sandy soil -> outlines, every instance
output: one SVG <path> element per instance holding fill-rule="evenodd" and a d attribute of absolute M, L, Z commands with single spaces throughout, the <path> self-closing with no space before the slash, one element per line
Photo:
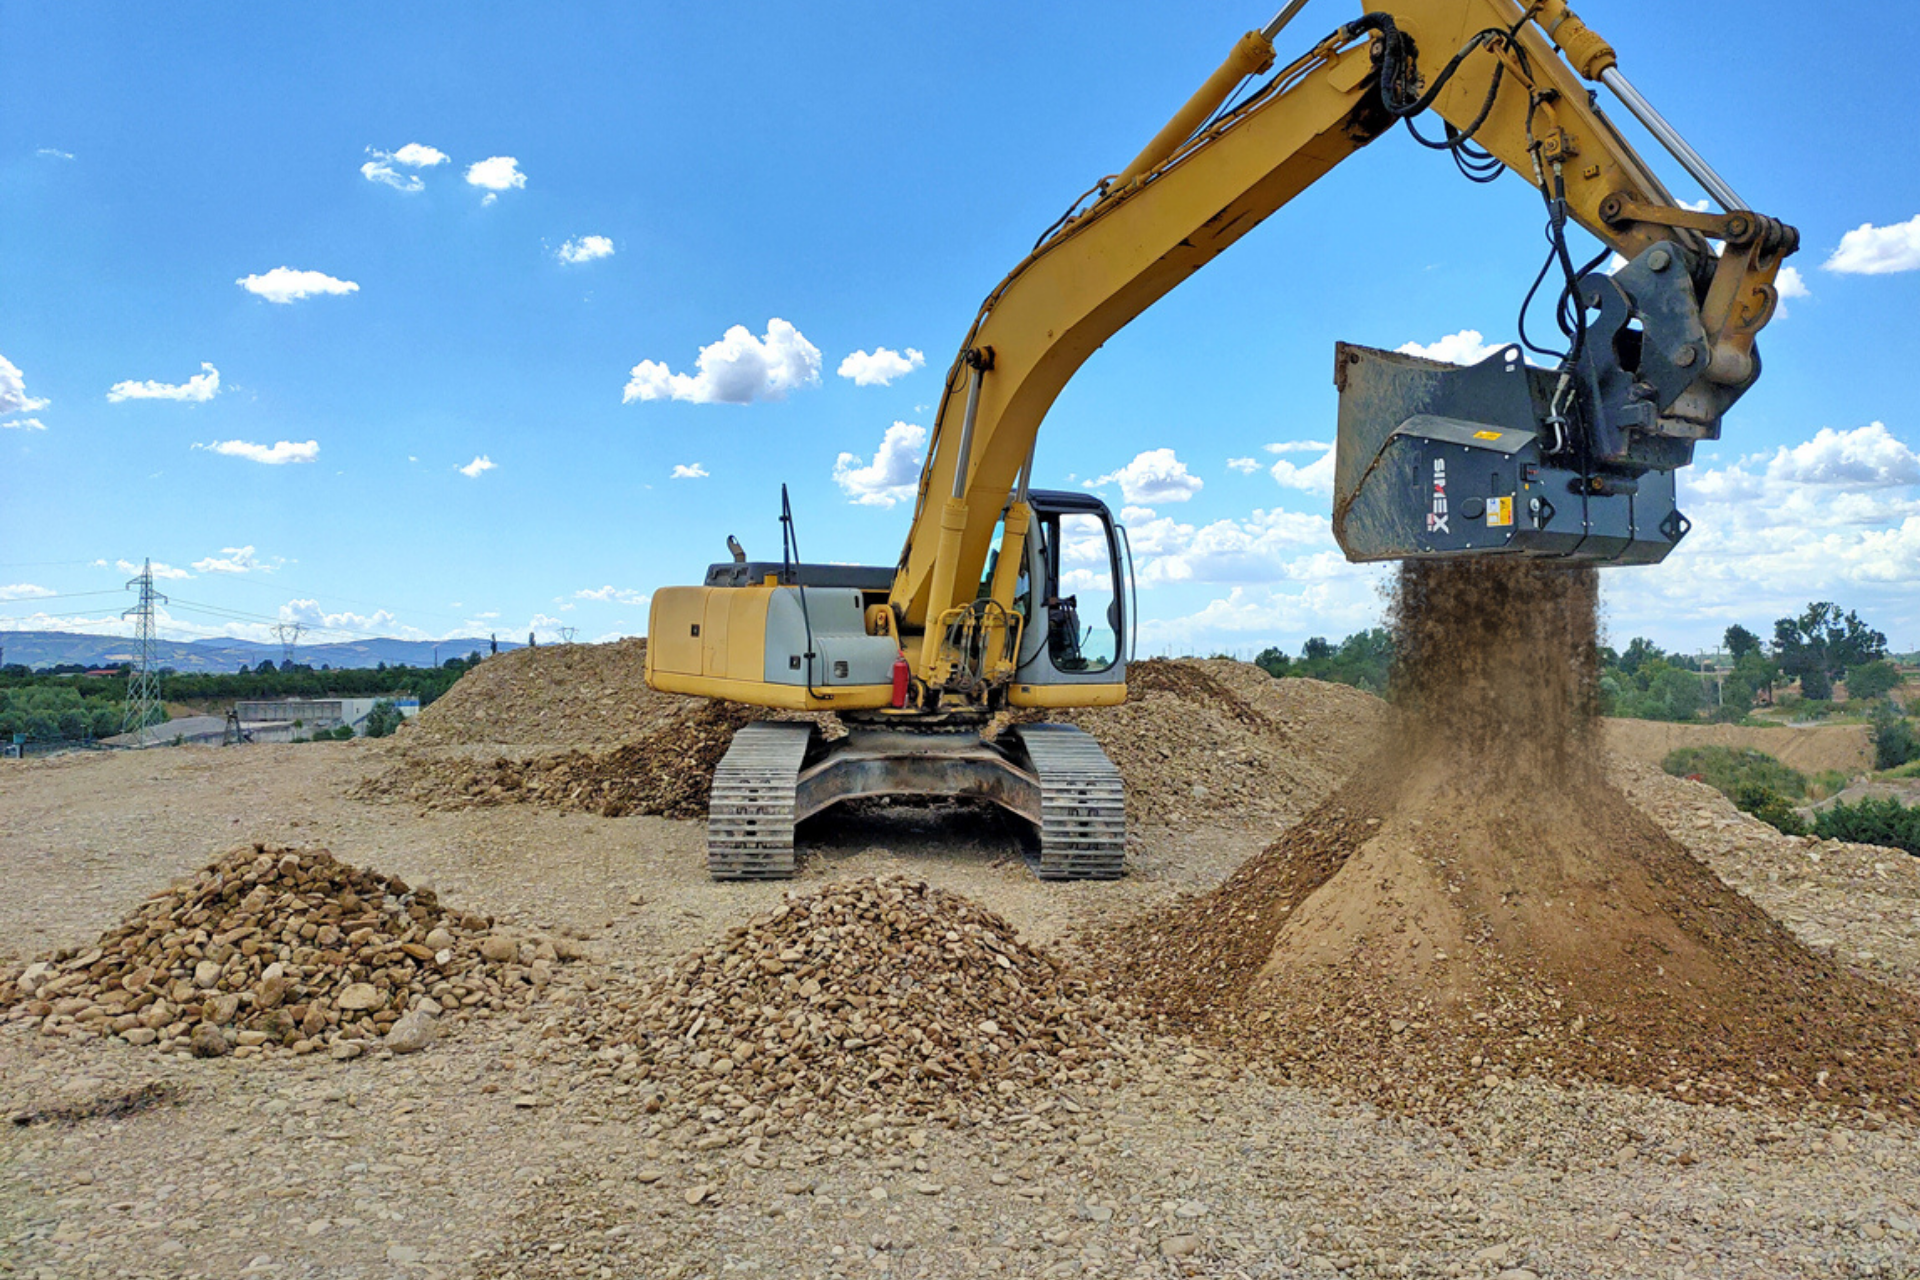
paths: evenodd
<path fill-rule="evenodd" d="M 740 1138 L 661 1125 L 620 1089 L 583 1076 L 564 1047 L 573 1005 L 609 994 L 782 897 L 782 886 L 709 884 L 698 823 L 566 813 L 531 806 L 440 812 L 350 798 L 391 749 L 357 743 L 92 755 L 0 767 L 0 859 L 10 870 L 0 905 L 0 953 L 26 957 L 88 942 L 146 895 L 241 839 L 317 844 L 523 928 L 584 933 L 593 958 L 568 969 L 534 1010 L 480 1019 L 414 1056 L 201 1061 L 12 1025 L 0 1028 L 0 1109 L 20 1120 L 0 1133 L 0 1274 L 35 1276 L 457 1277 L 791 1275 L 1912 1276 L 1920 1249 L 1920 1136 L 1899 1125 L 1842 1130 L 1605 1088 L 1506 1083 L 1476 1093 L 1447 1128 L 1390 1117 L 1331 1092 L 1287 1088 L 1175 1041 L 1158 1044 L 1110 1091 L 1063 1085 L 1047 1110 L 986 1125 L 928 1129 L 905 1116 L 876 1115 L 864 1132 Z M 1214 885 L 1273 838 L 1276 819 L 1226 813 L 1138 830 L 1124 882 L 1042 886 L 1024 868 L 1020 830 L 972 810 L 890 812 L 816 825 L 803 834 L 804 878 L 906 871 L 986 904 L 1041 944 Z M 1904 961 L 1878 976 L 1912 982 L 1911 869 L 1860 873 L 1883 885 L 1871 920 L 1844 906 L 1857 881 L 1826 875 L 1820 846 L 1761 842 L 1686 785 L 1640 782 L 1658 818 L 1727 878 L 1798 929 Z M 148 1083 L 167 1087 L 119 1115 L 114 1104 Z M 1744 881 L 1732 874 L 1749 843 L 1764 856 Z"/>

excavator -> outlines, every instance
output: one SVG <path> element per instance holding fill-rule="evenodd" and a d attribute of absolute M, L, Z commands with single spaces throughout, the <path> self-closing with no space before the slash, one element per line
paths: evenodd
<path fill-rule="evenodd" d="M 797 712 L 831 712 L 848 732 L 832 738 L 806 719 L 760 721 L 741 729 L 714 774 L 708 832 L 708 870 L 717 880 L 791 877 L 796 823 L 850 800 L 875 796 L 972 797 L 998 805 L 1038 829 L 1034 870 L 1043 879 L 1109 879 L 1123 873 L 1127 821 L 1120 775 L 1093 738 L 1072 725 L 1020 722 L 996 734 L 1004 712 L 1109 706 L 1123 702 L 1136 613 L 1128 536 L 1097 496 L 1029 488 L 1038 428 L 1071 375 L 1115 332 L 1342 161 L 1399 125 L 1478 184 L 1512 173 L 1543 201 L 1549 253 L 1521 310 L 1520 341 L 1469 367 L 1340 343 L 1332 533 L 1350 561 L 1515 554 L 1597 565 L 1656 564 L 1687 534 L 1673 478 L 1761 372 L 1756 337 L 1777 307 L 1776 272 L 1799 243 L 1792 226 L 1752 211 L 1622 74 L 1614 48 L 1559 0 L 1379 0 L 1282 66 L 1274 43 L 1309 1 L 1292 0 L 1264 28 L 1242 35 L 1221 65 L 1126 166 L 1088 189 L 987 296 L 948 371 L 899 562 L 872 568 L 801 562 L 783 490 L 781 560 L 750 561 L 736 540 L 700 586 L 660 589 L 652 599 L 645 677 L 652 688 Z M 1601 109 L 1597 86 L 1607 89 L 1718 206 L 1696 209 L 1677 200 Z M 1599 239 L 1601 256 L 1577 266 L 1567 245 L 1570 220 Z M 1534 302 L 1550 302 L 1554 330 L 1536 340 L 1525 323 Z"/>

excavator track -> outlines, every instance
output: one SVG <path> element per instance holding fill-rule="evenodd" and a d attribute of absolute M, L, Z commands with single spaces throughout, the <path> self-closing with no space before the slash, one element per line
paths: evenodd
<path fill-rule="evenodd" d="M 1017 732 L 1041 787 L 1040 857 L 1035 872 L 1043 880 L 1116 879 L 1123 875 L 1126 825 L 1122 776 L 1094 738 L 1072 726 L 1039 724 L 1020 727 Z"/>
<path fill-rule="evenodd" d="M 792 878 L 795 868 L 794 840 L 796 783 L 814 730 L 810 724 L 757 722 L 741 727 L 715 771 L 709 807 L 707 853 L 709 873 L 714 880 L 768 880 Z"/>

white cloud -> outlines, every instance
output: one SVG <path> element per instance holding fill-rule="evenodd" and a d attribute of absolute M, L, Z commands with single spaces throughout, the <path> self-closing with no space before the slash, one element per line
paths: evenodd
<path fill-rule="evenodd" d="M 1697 201 L 1677 200 L 1679 207 L 1696 212 L 1704 212 L 1710 207 L 1710 202 L 1706 197 Z"/>
<path fill-rule="evenodd" d="M 1779 299 L 1775 318 L 1786 318 L 1790 312 L 1786 304 L 1789 299 L 1811 298 L 1812 294 L 1803 277 L 1797 268 L 1790 265 L 1781 267 L 1777 275 L 1775 285 Z"/>
<path fill-rule="evenodd" d="M 922 426 L 897 420 L 887 429 L 871 463 L 863 465 L 858 455 L 843 451 L 837 457 L 833 472 L 833 480 L 855 504 L 888 507 L 913 498 L 923 464 L 926 432 Z"/>
<path fill-rule="evenodd" d="M 585 600 L 602 603 L 614 603 L 632 606 L 643 606 L 649 602 L 650 596 L 646 593 L 631 589 L 617 588 L 611 585 L 595 589 L 578 589 L 574 594 L 575 600 Z"/>
<path fill-rule="evenodd" d="M 473 164 L 466 170 L 465 182 L 490 192 L 483 202 L 489 204 L 494 203 L 499 192 L 526 187 L 527 176 L 518 170 L 516 158 L 508 156 L 495 156 Z"/>
<path fill-rule="evenodd" d="M 1260 508 L 1244 519 L 1224 519 L 1197 526 L 1130 507 L 1126 520 L 1142 586 L 1179 582 L 1240 583 L 1272 583 L 1318 575 L 1318 558 L 1333 550 L 1329 521 L 1321 515 Z"/>
<path fill-rule="evenodd" d="M 282 440 L 270 446 L 239 440 L 228 440 L 192 445 L 193 449 L 211 451 L 222 455 L 239 457 L 267 465 L 282 465 L 288 463 L 307 463 L 315 460 L 319 452 L 317 441 L 293 442 Z"/>
<path fill-rule="evenodd" d="M 279 606 L 278 615 L 282 623 L 298 623 L 311 631 L 340 631 L 384 635 L 402 633 L 402 638 L 422 638 L 423 634 L 411 628 L 398 628 L 396 615 L 382 608 L 367 616 L 348 611 L 329 613 L 315 599 L 296 599 Z"/>
<path fill-rule="evenodd" d="M 1679 472 L 1681 506 L 1694 525 L 1661 569 L 1606 575 L 1608 611 L 1618 634 L 1647 629 L 1664 637 L 1691 625 L 1696 643 L 1712 643 L 1730 620 L 1763 630 L 1767 620 L 1801 609 L 1809 599 L 1839 599 L 1896 638 L 1920 634 L 1920 452 L 1878 422 L 1842 432 L 1825 427 L 1803 443 L 1748 457 L 1731 466 Z"/>
<path fill-rule="evenodd" d="M 244 574 L 254 571 L 271 572 L 273 567 L 257 559 L 255 548 L 250 546 L 223 548 L 219 556 L 210 556 L 195 562 L 192 567 L 198 573 Z"/>
<path fill-rule="evenodd" d="M 274 303 L 287 304 L 313 295 L 343 295 L 359 291 L 358 283 L 339 279 L 314 270 L 296 270 L 282 265 L 263 274 L 251 274 L 235 281 L 244 289 Z"/>
<path fill-rule="evenodd" d="M 1920 269 L 1920 214 L 1906 222 L 1879 228 L 1868 222 L 1846 233 L 1835 250 L 1823 265 L 1825 270 L 1850 274 L 1886 274 Z"/>
<path fill-rule="evenodd" d="M 696 462 L 691 464 L 676 464 L 673 468 L 671 478 L 676 479 L 694 479 L 707 478 L 709 473 L 702 464 Z"/>
<path fill-rule="evenodd" d="M 0 423 L 0 429 L 15 429 L 44 431 L 46 428 L 44 423 L 36 417 L 29 417 Z"/>
<path fill-rule="evenodd" d="M 488 455 L 477 455 L 470 463 L 454 467 L 460 473 L 470 478 L 476 478 L 485 472 L 496 468 L 497 464 L 493 463 Z"/>
<path fill-rule="evenodd" d="M 282 465 L 288 463 L 307 463 L 315 460 L 319 452 L 317 441 L 311 440 L 304 442 L 279 441 L 271 446 L 238 440 L 193 444 L 192 449 L 211 451 L 222 455 L 240 457 L 267 465 Z"/>
<path fill-rule="evenodd" d="M 52 596 L 57 593 L 48 588 L 32 584 L 21 583 L 8 585 L 0 585 L 0 601 L 12 601 Z"/>
<path fill-rule="evenodd" d="M 1381 610 L 1380 587 L 1388 573 L 1377 566 L 1349 566 L 1335 554 L 1329 575 L 1315 580 L 1282 586 L 1236 586 L 1191 614 L 1172 618 L 1154 617 L 1142 620 L 1140 638 L 1143 649 L 1199 653 L 1239 643 L 1260 647 L 1279 641 L 1293 648 L 1293 638 L 1309 635 L 1342 636 L 1378 624 Z"/>
<path fill-rule="evenodd" d="M 185 569 L 175 567 L 160 561 L 148 562 L 154 579 L 171 580 L 190 580 L 195 576 Z M 118 559 L 115 566 L 123 573 L 137 576 L 143 571 L 143 565 L 126 559 Z"/>
<path fill-rule="evenodd" d="M 777 317 L 769 320 L 766 334 L 757 340 L 744 325 L 731 326 L 719 341 L 702 347 L 696 360 L 697 374 L 675 374 L 663 363 L 645 359 L 633 368 L 623 394 L 623 402 L 672 399 L 700 403 L 748 404 L 757 400 L 780 400 L 794 387 L 818 385 L 822 354 L 790 323 Z"/>
<path fill-rule="evenodd" d="M 884 347 L 876 347 L 872 354 L 860 349 L 846 356 L 837 368 L 838 376 L 851 379 L 857 386 L 888 385 L 894 380 L 924 366 L 924 353 L 909 346 L 903 354 Z"/>
<path fill-rule="evenodd" d="M 1267 451 L 1281 454 L 1321 449 L 1321 456 L 1306 465 L 1295 464 L 1283 457 L 1276 461 L 1269 470 L 1272 478 L 1283 487 L 1321 495 L 1331 495 L 1333 486 L 1334 451 L 1331 445 L 1313 441 L 1294 441 L 1266 445 Z"/>
<path fill-rule="evenodd" d="M 395 164 L 415 169 L 431 167 L 448 162 L 450 157 L 436 148 L 418 143 L 409 143 L 390 153 L 368 146 L 367 153 L 374 158 L 361 166 L 361 172 L 367 180 L 390 186 L 405 192 L 416 192 L 424 189 L 424 181 L 416 174 L 404 174 L 393 168 Z"/>
<path fill-rule="evenodd" d="M 1155 503 L 1188 501 L 1203 487 L 1203 480 L 1190 474 L 1185 464 L 1178 460 L 1174 449 L 1165 447 L 1141 452 L 1122 468 L 1097 478 L 1089 484 L 1093 487 L 1117 482 L 1127 503 L 1144 505 Z"/>
<path fill-rule="evenodd" d="M 1397 352 L 1451 364 L 1470 365 L 1479 363 L 1510 344 L 1502 343 L 1487 343 L 1479 330 L 1466 329 L 1444 337 L 1430 344 L 1421 344 L 1409 341 L 1396 348 Z"/>
<path fill-rule="evenodd" d="M 73 153 L 50 147 L 44 147 L 36 149 L 36 155 L 41 157 L 71 161 L 75 158 Z"/>
<path fill-rule="evenodd" d="M 51 402 L 44 398 L 38 398 L 27 395 L 24 386 L 24 376 L 21 370 L 4 357 L 0 355 L 0 416 L 35 411 L 45 407 Z"/>
<path fill-rule="evenodd" d="M 186 382 L 179 384 L 167 384 L 154 380 L 138 381 L 128 380 L 114 384 L 107 393 L 108 402 L 120 402 L 131 399 L 153 399 L 200 403 L 210 401 L 218 392 L 220 385 L 219 373 L 211 363 L 201 362 L 202 373 L 191 376 Z"/>
<path fill-rule="evenodd" d="M 1822 427 L 1811 440 L 1791 448 L 1781 447 L 1767 464 L 1766 479 L 1771 482 L 1880 488 L 1920 484 L 1920 453 L 1896 439 L 1880 421 L 1845 432 Z"/>
<path fill-rule="evenodd" d="M 450 157 L 432 146 L 416 143 L 408 143 L 390 154 L 389 158 L 410 167 L 418 168 L 435 166 L 449 161 Z"/>
<path fill-rule="evenodd" d="M 1239 458 L 1229 458 L 1226 464 L 1229 469 L 1244 475 L 1250 474 L 1259 469 L 1260 464 L 1256 458 L 1250 457 L 1243 457 Z"/>
<path fill-rule="evenodd" d="M 372 182 L 389 186 L 403 192 L 414 193 L 424 189 L 424 182 L 418 175 L 401 173 L 385 160 L 369 160 L 361 166 L 360 171 L 365 179 Z"/>
<path fill-rule="evenodd" d="M 616 250 L 610 238 L 600 235 L 589 235 L 567 240 L 556 252 L 557 258 L 563 263 L 578 264 L 613 255 Z"/>

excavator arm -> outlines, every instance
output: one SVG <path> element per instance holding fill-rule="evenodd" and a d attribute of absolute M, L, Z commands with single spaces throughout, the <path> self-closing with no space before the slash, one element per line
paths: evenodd
<path fill-rule="evenodd" d="M 1007 618 L 1030 515 L 1025 499 L 1037 430 L 1053 402 L 1078 367 L 1116 331 L 1339 163 L 1405 119 L 1437 115 L 1446 136 L 1435 140 L 1483 182 L 1508 169 L 1539 190 L 1553 227 L 1576 221 L 1631 264 L 1616 276 L 1577 274 L 1559 240 L 1566 344 L 1555 370 L 1534 370 L 1491 396 L 1507 419 L 1480 433 L 1495 438 L 1519 475 L 1565 474 L 1593 491 L 1580 501 L 1631 500 L 1640 476 L 1684 465 L 1696 440 L 1717 436 L 1720 415 L 1759 373 L 1754 340 L 1778 304 L 1773 277 L 1798 240 L 1791 228 L 1749 210 L 1621 77 L 1612 48 L 1557 0 L 1383 0 L 1277 70 L 1272 38 L 1303 6 L 1296 0 L 1266 29 L 1243 36 L 1218 70 L 1128 166 L 1087 194 L 988 295 L 948 373 L 890 601 L 893 634 L 920 638 L 916 674 L 930 690 L 944 688 L 955 673 L 954 622 L 971 611 L 997 528 L 1004 526 L 989 597 Z M 1421 410 L 1444 409 L 1442 435 L 1485 422 L 1459 407 L 1486 400 L 1483 387 L 1447 384 L 1445 366 L 1378 369 L 1365 349 L 1341 347 L 1342 432 L 1335 528 L 1353 559 L 1459 551 L 1458 546 L 1410 542 L 1401 499 L 1387 515 L 1368 510 L 1367 481 Z M 1596 105 L 1585 80 L 1607 83 L 1724 206 L 1718 213 L 1683 208 Z M 1515 545 L 1538 554 L 1596 554 L 1599 540 Z"/>

